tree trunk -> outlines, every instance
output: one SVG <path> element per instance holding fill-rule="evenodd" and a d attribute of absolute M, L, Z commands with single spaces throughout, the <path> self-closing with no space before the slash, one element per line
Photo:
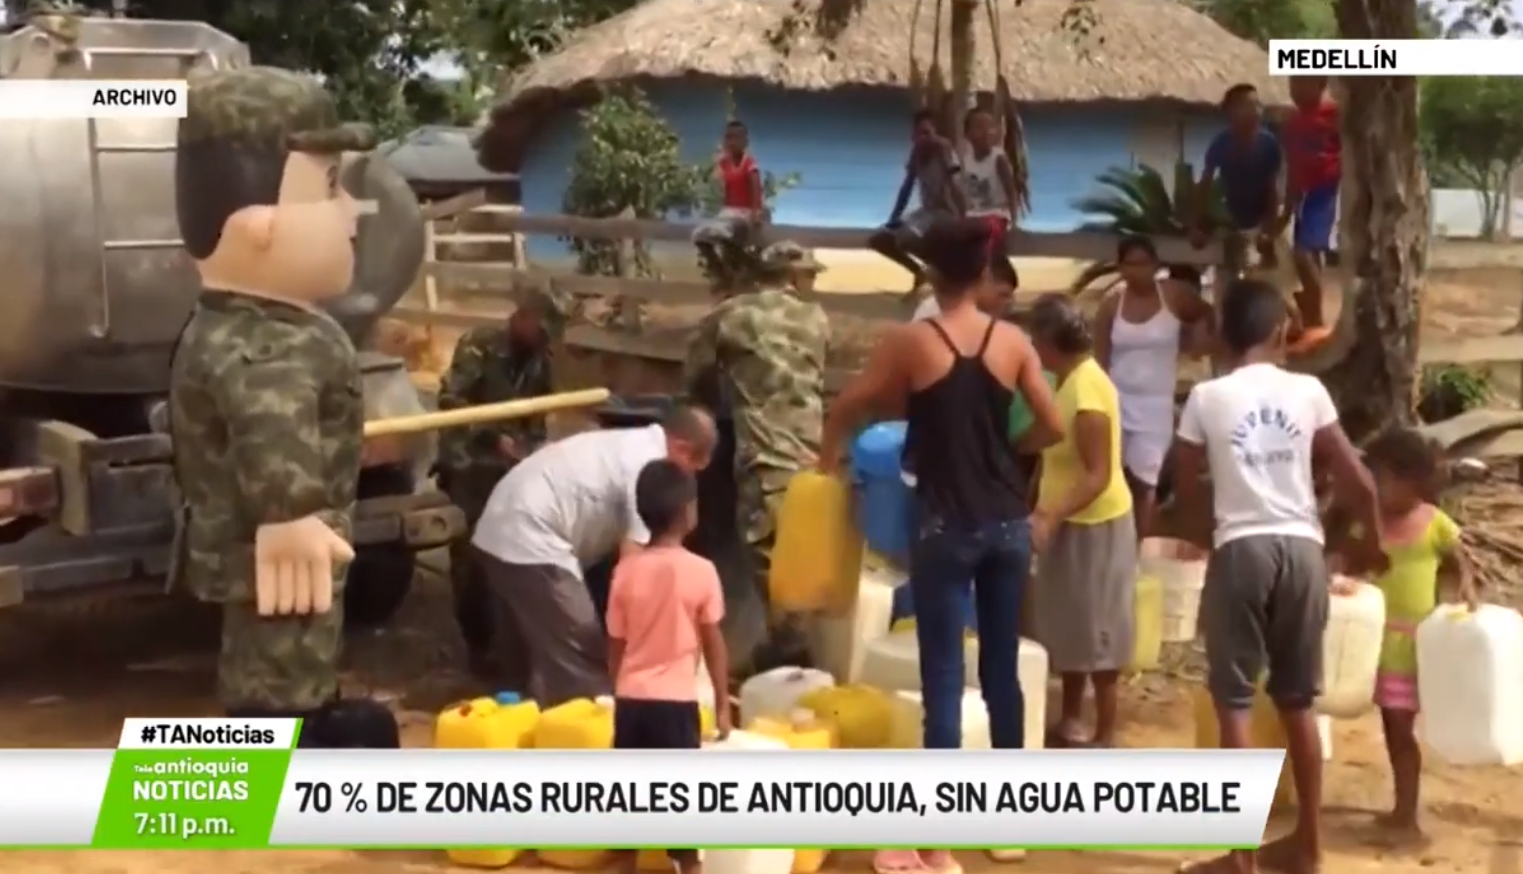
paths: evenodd
<path fill-rule="evenodd" d="M 951 84 L 950 105 L 944 110 L 949 117 L 944 120 L 949 138 L 960 143 L 962 136 L 962 118 L 971 104 L 969 100 L 975 51 L 973 34 L 975 14 L 979 7 L 978 0 L 951 0 L 949 31 Z"/>
<path fill-rule="evenodd" d="M 1347 357 L 1322 375 L 1340 410 L 1344 429 L 1357 441 L 1393 424 L 1415 424 L 1418 336 L 1421 317 L 1418 292 L 1425 271 L 1430 219 L 1429 186 L 1418 148 L 1417 79 L 1394 77 L 1347 77 L 1342 84 L 1343 185 L 1341 256 L 1347 283 L 1343 305 L 1355 307 L 1356 339 Z M 1415 0 L 1337 0 L 1336 13 L 1342 38 L 1380 40 L 1411 38 L 1416 34 L 1417 10 Z"/>

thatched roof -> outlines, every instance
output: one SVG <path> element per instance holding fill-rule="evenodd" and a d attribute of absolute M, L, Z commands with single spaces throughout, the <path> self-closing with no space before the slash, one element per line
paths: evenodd
<path fill-rule="evenodd" d="M 563 101 L 587 98 L 598 83 L 696 76 L 759 81 L 785 88 L 817 91 L 852 85 L 905 87 L 909 82 L 911 46 L 922 72 L 932 60 L 935 3 L 918 0 L 861 0 L 861 8 L 828 44 L 809 29 L 793 38 L 785 55 L 770 37 L 794 7 L 794 0 L 647 0 L 635 8 L 576 34 L 559 52 L 544 57 L 515 76 L 491 116 L 493 128 L 522 128 L 523 118 Z M 1071 0 L 998 0 L 1003 68 L 1017 100 L 1032 102 L 1163 101 L 1187 104 L 1215 104 L 1229 85 L 1245 81 L 1258 85 L 1271 103 L 1285 100 L 1285 85 L 1269 78 L 1266 52 L 1226 32 L 1206 16 L 1174 0 L 1089 0 L 1099 22 L 1087 37 L 1077 38 L 1061 25 Z M 993 90 L 996 68 L 988 17 L 981 2 L 977 11 L 974 86 L 981 91 Z M 944 71 L 949 52 L 947 27 L 941 27 L 941 58 Z M 804 0 L 812 12 L 819 0 Z"/>

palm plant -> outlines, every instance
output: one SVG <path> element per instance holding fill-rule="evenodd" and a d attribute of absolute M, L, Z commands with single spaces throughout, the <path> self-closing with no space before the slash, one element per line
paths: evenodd
<path fill-rule="evenodd" d="M 1176 198 L 1161 171 L 1149 164 L 1140 164 L 1135 168 L 1113 167 L 1095 178 L 1100 190 L 1073 201 L 1073 208 L 1097 219 L 1082 226 L 1080 230 L 1110 234 L 1184 237 L 1194 221 L 1196 208 L 1192 195 L 1198 186 L 1189 163 L 1176 164 L 1172 190 L 1182 194 Z M 1230 225 L 1221 182 L 1216 180 L 1199 225 L 1208 232 Z M 1076 296 L 1098 282 L 1119 273 L 1119 264 L 1113 259 L 1093 264 L 1074 281 L 1071 290 Z"/>

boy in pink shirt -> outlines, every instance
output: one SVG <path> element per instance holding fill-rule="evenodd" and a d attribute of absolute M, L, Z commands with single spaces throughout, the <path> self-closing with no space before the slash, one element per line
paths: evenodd
<path fill-rule="evenodd" d="M 697 486 L 694 477 L 669 460 L 659 459 L 644 466 L 636 481 L 636 510 L 651 535 L 648 547 L 620 561 L 613 576 L 607 613 L 609 666 L 616 690 L 614 749 L 698 749 L 701 744 L 699 707 L 696 700 L 696 679 L 701 653 L 714 684 L 717 729 L 721 737 L 729 733 L 727 653 L 719 625 L 724 615 L 723 595 L 715 565 L 685 549 L 682 542 L 697 524 Z M 667 850 L 680 874 L 697 874 L 702 870 L 696 850 Z M 621 852 L 620 869 L 629 874 L 635 871 L 636 853 Z"/>

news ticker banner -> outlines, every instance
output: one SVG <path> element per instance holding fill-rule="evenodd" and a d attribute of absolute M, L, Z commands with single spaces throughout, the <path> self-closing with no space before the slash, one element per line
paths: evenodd
<path fill-rule="evenodd" d="M 186 80 L 0 79 L 0 119 L 185 118 L 187 103 L 187 85 Z"/>
<path fill-rule="evenodd" d="M 331 750 L 295 749 L 298 720 L 127 719 L 118 750 L 0 750 L 0 847 L 162 849 L 353 848 L 357 849 L 669 847 L 732 848 L 825 848 L 1230 849 L 1259 845 L 1283 761 L 1283 751 L 822 751 L 818 752 Z"/>
<path fill-rule="evenodd" d="M 1523 76 L 1523 52 L 1517 39 L 1438 39 L 1368 40 L 1320 39 L 1316 40 L 1270 40 L 1268 48 L 1269 74 L 1275 76 L 1307 75 L 1352 76 Z"/>

